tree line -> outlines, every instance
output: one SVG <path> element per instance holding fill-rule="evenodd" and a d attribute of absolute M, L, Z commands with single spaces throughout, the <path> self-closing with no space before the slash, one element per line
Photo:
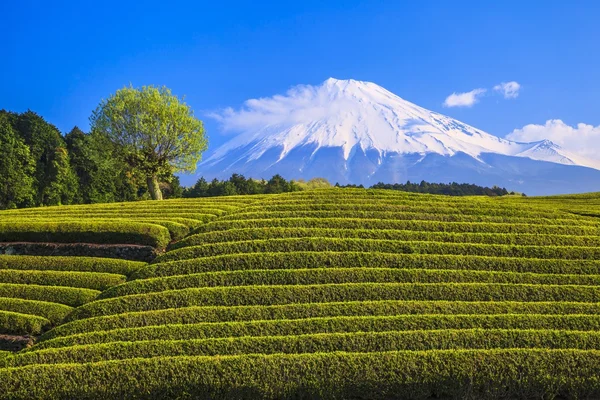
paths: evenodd
<path fill-rule="evenodd" d="M 371 186 L 372 189 L 383 189 L 394 190 L 417 193 L 445 195 L 452 196 L 496 196 L 515 195 L 515 192 L 510 192 L 505 188 L 494 186 L 491 188 L 472 184 L 451 182 L 453 183 L 431 183 L 424 181 L 417 183 L 413 183 L 408 181 L 404 184 L 399 183 L 393 184 L 388 184 L 380 182 Z M 340 185 L 336 183 L 335 187 L 363 187 L 363 185 Z"/>

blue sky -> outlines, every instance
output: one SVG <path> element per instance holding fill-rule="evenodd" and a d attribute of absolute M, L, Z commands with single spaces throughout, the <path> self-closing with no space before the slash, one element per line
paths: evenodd
<path fill-rule="evenodd" d="M 359 1 L 243 2 L 239 1 L 141 2 L 114 1 L 48 2 L 21 0 L 1 3 L 3 55 L 0 65 L 0 108 L 17 111 L 34 110 L 66 132 L 75 124 L 87 130 L 89 116 L 100 100 L 125 85 L 165 85 L 186 98 L 198 115 L 226 107 L 240 107 L 246 99 L 283 93 L 294 84 L 318 84 L 329 77 L 372 81 L 419 105 L 456 118 L 500 137 L 531 123 L 544 126 L 547 120 L 560 119 L 563 123 L 553 139 L 567 141 L 569 135 L 585 136 L 600 148 L 600 1 Z M 449 94 L 467 92 L 481 87 L 489 91 L 472 107 L 443 107 L 443 103 Z M 508 99 L 492 94 L 494 85 L 515 80 L 521 85 L 518 98 Z M 205 120 L 212 148 L 225 141 L 215 121 Z M 564 130 L 579 123 L 589 124 L 583 135 L 577 126 L 568 134 Z M 535 137 L 528 131 L 522 138 Z"/>

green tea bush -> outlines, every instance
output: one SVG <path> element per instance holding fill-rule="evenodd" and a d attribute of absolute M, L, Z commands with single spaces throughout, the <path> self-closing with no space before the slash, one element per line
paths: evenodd
<path fill-rule="evenodd" d="M 201 258 L 166 262 L 148 265 L 138 270 L 134 275 L 137 279 L 152 277 L 178 275 L 215 271 L 262 269 L 279 269 L 283 267 L 292 269 L 313 268 L 373 267 L 388 268 L 445 269 L 484 270 L 560 274 L 597 274 L 600 269 L 600 260 L 573 260 L 522 258 L 430 254 L 401 254 L 370 252 L 324 252 L 304 251 L 303 252 L 255 253 L 232 254 Z"/>
<path fill-rule="evenodd" d="M 15 312 L 0 310 L 0 334 L 21 335 L 36 335 L 41 333 L 43 329 L 51 324 L 50 321 L 45 318 L 39 316 L 19 313 Z"/>
<path fill-rule="evenodd" d="M 125 313 L 76 320 L 60 325 L 42 335 L 41 340 L 46 340 L 61 336 L 67 336 L 81 333 L 168 324 L 191 324 L 205 322 L 220 322 L 289 319 L 349 316 L 388 316 L 409 314 L 578 314 L 600 315 L 600 303 L 562 302 L 519 302 L 503 301 L 499 302 L 481 301 L 477 302 L 457 301 L 423 301 L 383 300 L 381 301 L 349 301 L 322 303 L 305 303 L 274 305 L 234 306 L 197 306 Z"/>
<path fill-rule="evenodd" d="M 600 236 L 600 228 L 589 225 L 579 225 L 575 223 L 562 224 L 554 223 L 543 224 L 486 222 L 450 222 L 415 220 L 403 220 L 392 218 L 384 220 L 380 219 L 340 218 L 291 218 L 279 219 L 275 218 L 265 219 L 225 220 L 220 219 L 209 223 L 199 228 L 199 233 L 213 231 L 248 228 L 263 228 L 286 227 L 356 229 L 385 229 L 444 232 L 503 233 L 559 234 L 563 235 L 594 236 Z"/>
<path fill-rule="evenodd" d="M 361 229 L 295 228 L 275 227 L 273 228 L 252 228 L 232 229 L 224 231 L 214 231 L 192 235 L 170 246 L 169 250 L 210 243 L 287 238 L 316 237 L 343 238 L 377 239 L 411 241 L 425 241 L 442 242 L 519 245 L 582 246 L 600 246 L 600 236 L 581 236 L 565 235 L 497 233 L 478 233 L 436 232 L 405 230 L 386 230 Z"/>
<path fill-rule="evenodd" d="M 49 320 L 52 324 L 56 324 L 63 320 L 73 309 L 72 307 L 61 304 L 41 301 L 20 299 L 14 298 L 0 297 L 0 310 L 14 312 L 22 314 L 27 314 L 39 316 Z"/>
<path fill-rule="evenodd" d="M 0 283 L 30 284 L 52 286 L 58 286 L 84 288 L 94 289 L 100 291 L 104 290 L 112 286 L 120 284 L 124 282 L 126 277 L 122 275 L 94 272 L 53 271 L 23 270 L 11 270 L 5 269 L 0 271 Z"/>
<path fill-rule="evenodd" d="M 44 256 L 30 256 L 0 255 L 0 270 L 5 269 L 18 270 L 43 270 L 66 271 L 100 272 L 123 275 L 129 275 L 145 265 L 147 263 L 134 261 L 104 258 L 86 257 Z"/>
<path fill-rule="evenodd" d="M 200 323 L 190 324 L 173 324 L 90 332 L 55 338 L 43 341 L 31 348 L 30 352 L 48 348 L 55 348 L 121 341 L 173 340 L 184 340 L 214 338 L 230 338 L 256 336 L 281 336 L 323 333 L 335 333 L 403 331 L 456 329 L 517 329 L 590 331 L 597 331 L 600 326 L 600 315 L 537 315 L 533 314 L 467 315 L 454 315 L 433 314 L 427 315 L 371 316 L 351 316 L 312 318 L 289 320 L 267 320 Z"/>
<path fill-rule="evenodd" d="M 11 399 L 124 398 L 133 399 L 157 399 L 190 397 L 202 399 L 313 398 L 474 398 L 483 399 L 540 397 L 594 398 L 600 396 L 600 381 L 596 372 L 600 369 L 600 352 L 592 350 L 499 349 L 495 350 L 452 350 L 444 351 L 369 353 L 325 353 L 290 355 L 253 355 L 213 357 L 162 357 L 83 364 L 38 365 L 0 370 L 0 393 L 8 393 Z"/>
<path fill-rule="evenodd" d="M 563 301 L 596 302 L 600 301 L 600 286 L 559 285 L 499 284 L 473 283 L 347 283 L 347 284 L 252 286 L 193 288 L 126 296 L 99 300 L 79 307 L 69 318 L 74 319 L 136 311 L 204 305 L 221 305 L 225 306 L 256 305 L 363 300 L 432 300 L 495 301 Z"/>
<path fill-rule="evenodd" d="M 28 222 L 24 221 L 17 223 L 0 222 L 0 242 L 14 242 L 18 241 L 41 242 L 82 243 L 127 244 L 133 244 L 153 246 L 160 249 L 165 248 L 170 241 L 170 235 L 168 229 L 157 225 L 143 223 L 103 222 L 90 221 L 74 222 Z"/>
<path fill-rule="evenodd" d="M 227 254 L 266 252 L 325 251 L 348 252 L 375 252 L 409 254 L 440 254 L 535 258 L 552 259 L 585 259 L 596 260 L 600 258 L 600 247 L 558 246 L 529 246 L 459 243 L 431 242 L 423 241 L 419 242 L 375 239 L 335 238 L 311 237 L 309 238 L 289 238 L 217 243 L 213 243 L 197 246 L 187 247 L 171 251 L 154 259 L 156 263 Z"/>
<path fill-rule="evenodd" d="M 298 335 L 176 340 L 159 340 L 128 342 L 116 342 L 32 351 L 16 355 L 0 365 L 14 367 L 35 364 L 83 363 L 122 359 L 145 358 L 165 356 L 210 356 L 285 353 L 289 354 L 347 352 L 382 352 L 407 350 L 414 351 L 462 349 L 501 349 L 532 348 L 600 350 L 600 332 L 548 330 L 460 329 L 458 330 L 434 330 L 337 333 L 326 333 Z"/>
<path fill-rule="evenodd" d="M 20 284 L 0 283 L 0 297 L 4 297 L 19 298 L 29 300 L 36 300 L 57 303 L 75 307 L 86 303 L 96 298 L 100 292 L 96 290 L 81 288 L 77 288 L 57 286 L 48 286 L 28 284 Z"/>
<path fill-rule="evenodd" d="M 196 287 L 240 286 L 259 285 L 307 285 L 318 284 L 375 282 L 388 283 L 396 282 L 415 283 L 459 283 L 478 282 L 495 283 L 571 285 L 600 285 L 600 275 L 576 275 L 503 272 L 487 271 L 414 269 L 367 268 L 329 268 L 262 270 L 248 270 L 213 272 L 138 280 L 131 281 L 121 285 L 112 287 L 103 292 L 98 298 L 105 298 Z"/>

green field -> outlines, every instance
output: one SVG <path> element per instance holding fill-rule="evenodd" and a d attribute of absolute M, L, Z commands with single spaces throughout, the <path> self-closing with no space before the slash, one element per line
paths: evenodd
<path fill-rule="evenodd" d="M 328 189 L 283 194 L 36 208 L 0 212 L 0 242 L 87 243 L 99 246 L 151 246 L 159 255 L 151 263 L 80 255 L 65 256 L 0 255 L 0 335 L 34 337 L 34 345 L 13 353 L 0 350 L 0 399 L 141 398 L 354 398 L 358 399 L 431 398 L 509 399 L 600 398 L 600 194 L 531 198 L 445 197 L 384 190 Z"/>

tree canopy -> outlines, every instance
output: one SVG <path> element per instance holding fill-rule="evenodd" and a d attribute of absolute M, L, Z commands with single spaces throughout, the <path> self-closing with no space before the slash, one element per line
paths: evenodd
<path fill-rule="evenodd" d="M 162 193 L 159 186 L 159 178 L 169 177 L 175 172 L 194 172 L 203 152 L 207 149 L 207 140 L 202 122 L 195 117 L 190 107 L 164 87 L 144 86 L 140 90 L 129 86 L 119 90 L 113 95 L 99 104 L 90 119 L 93 134 L 103 135 L 120 149 L 120 155 L 132 168 L 135 173 L 145 177 L 152 199 L 162 199 Z"/>

